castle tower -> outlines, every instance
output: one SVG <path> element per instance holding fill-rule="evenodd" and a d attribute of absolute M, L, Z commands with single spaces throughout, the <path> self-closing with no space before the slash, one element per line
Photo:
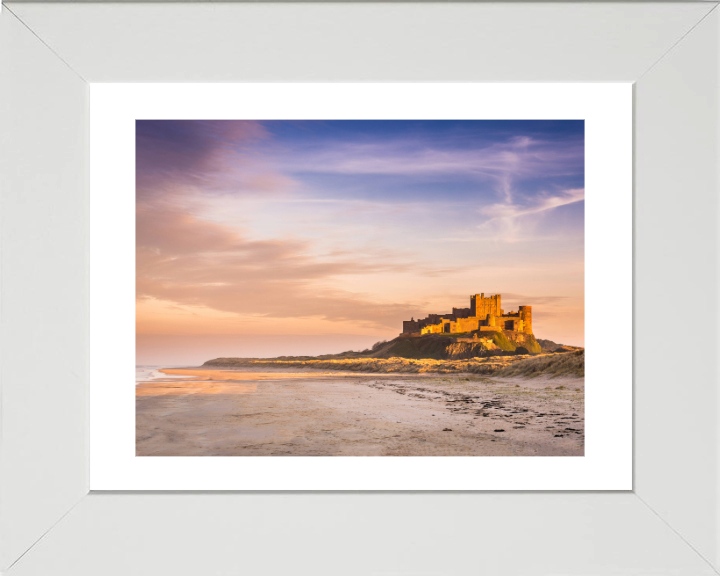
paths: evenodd
<path fill-rule="evenodd" d="M 523 321 L 523 332 L 529 334 L 533 334 L 532 329 L 532 306 L 519 306 L 518 310 L 519 310 L 520 317 Z"/>
<path fill-rule="evenodd" d="M 488 314 L 491 314 L 495 316 L 501 316 L 501 295 L 499 294 L 493 296 L 485 297 L 483 293 L 479 294 L 471 295 L 471 316 L 485 319 Z"/>

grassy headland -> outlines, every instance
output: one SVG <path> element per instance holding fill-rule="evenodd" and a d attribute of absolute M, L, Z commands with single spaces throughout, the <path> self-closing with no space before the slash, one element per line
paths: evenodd
<path fill-rule="evenodd" d="M 509 339 L 500 331 L 492 338 L 492 344 L 487 341 L 462 341 L 456 336 L 434 335 L 412 338 L 399 337 L 387 342 L 376 343 L 372 348 L 359 352 L 349 351 L 333 355 L 267 358 L 217 358 L 204 363 L 203 367 L 226 368 L 260 368 L 265 367 L 381 373 L 469 373 L 473 374 L 532 377 L 542 374 L 554 376 L 584 376 L 584 350 L 575 348 L 559 347 L 557 351 L 529 355 L 527 345 L 540 352 L 540 346 L 534 338 L 524 341 L 522 348 Z"/>

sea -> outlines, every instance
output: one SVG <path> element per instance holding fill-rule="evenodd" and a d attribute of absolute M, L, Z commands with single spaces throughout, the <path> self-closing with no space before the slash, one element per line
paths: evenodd
<path fill-rule="evenodd" d="M 162 368 L 173 368 L 173 366 L 161 365 L 136 365 L 136 387 L 139 383 L 160 380 L 171 380 L 176 379 L 180 380 L 187 379 L 187 376 L 179 375 L 169 375 L 158 371 Z"/>

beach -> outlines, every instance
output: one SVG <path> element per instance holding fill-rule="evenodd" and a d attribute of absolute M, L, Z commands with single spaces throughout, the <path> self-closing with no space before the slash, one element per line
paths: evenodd
<path fill-rule="evenodd" d="M 584 456 L 584 378 L 504 378 L 479 376 L 475 374 L 357 374 L 352 372 L 249 368 L 226 370 L 200 368 L 162 369 L 158 378 L 139 382 L 136 388 L 136 455 L 141 456 Z"/>

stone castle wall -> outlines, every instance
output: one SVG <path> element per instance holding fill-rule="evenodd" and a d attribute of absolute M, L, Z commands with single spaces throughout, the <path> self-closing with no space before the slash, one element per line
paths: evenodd
<path fill-rule="evenodd" d="M 500 316 L 504 313 L 501 308 L 501 295 L 496 295 L 485 298 L 483 293 L 470 296 L 471 302 L 470 311 L 471 309 L 471 316 L 484 318 L 489 314 L 496 316 Z"/>

